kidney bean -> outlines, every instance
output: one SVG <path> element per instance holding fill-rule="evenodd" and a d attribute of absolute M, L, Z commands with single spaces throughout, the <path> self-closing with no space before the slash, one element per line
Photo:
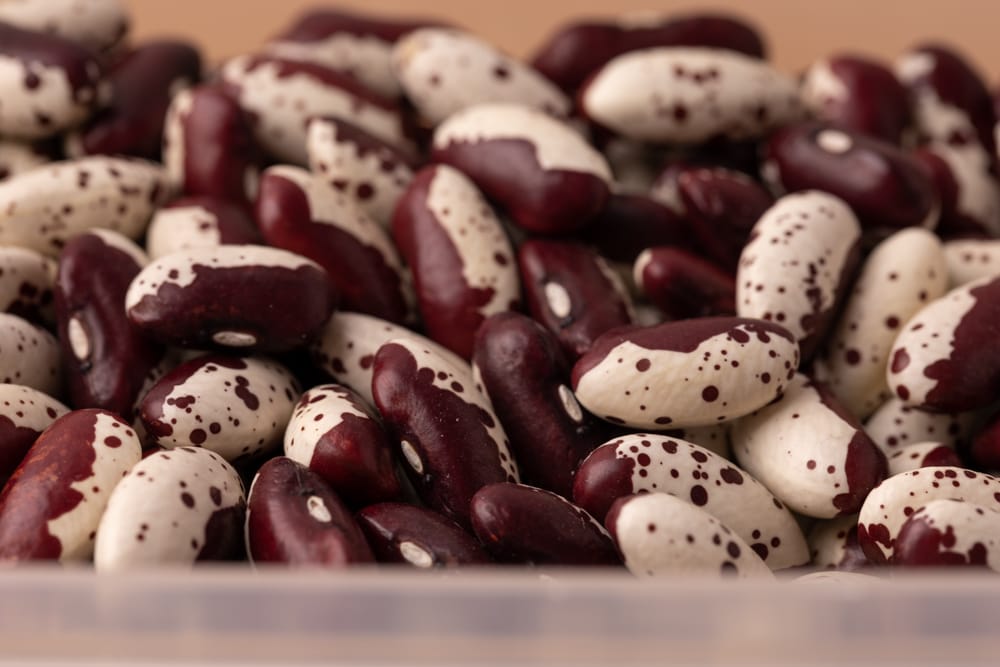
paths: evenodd
<path fill-rule="evenodd" d="M 947 271 L 941 243 L 933 233 L 919 228 L 908 228 L 897 232 L 880 243 L 866 258 L 860 274 L 853 286 L 831 335 L 815 364 L 815 373 L 848 410 L 862 419 L 868 416 L 892 395 L 885 378 L 889 354 L 897 335 L 906 322 L 925 305 L 943 295 L 947 288 Z"/>
<path fill-rule="evenodd" d="M 1000 537 L 1000 513 L 994 508 L 952 499 L 938 499 L 929 502 L 909 516 L 900 528 L 892 553 L 892 564 L 899 566 L 924 567 L 945 566 L 964 566 L 985 567 L 995 572 L 1000 571 Z"/>
<path fill-rule="evenodd" d="M 391 57 L 392 45 L 407 33 L 420 28 L 443 25 L 437 20 L 418 18 L 386 18 L 346 11 L 342 8 L 316 7 L 304 13 L 287 29 L 265 47 L 267 51 L 288 59 L 310 61 L 347 73 L 369 88 L 390 98 L 403 94 L 400 85 L 392 70 Z"/>
<path fill-rule="evenodd" d="M 281 161 L 304 166 L 308 161 L 306 145 L 308 118 L 331 115 L 344 118 L 383 140 L 405 149 L 412 148 L 408 128 L 399 107 L 392 101 L 369 90 L 347 75 L 317 64 L 290 60 L 265 54 L 240 56 L 227 62 L 220 71 L 221 81 L 226 91 L 236 100 L 251 119 L 251 126 L 257 142 L 266 152 Z"/>
<path fill-rule="evenodd" d="M 52 320 L 53 278 L 57 264 L 51 259 L 35 251 L 14 246 L 0 246 L 0 311 L 16 315 L 34 323 L 44 323 Z"/>
<path fill-rule="evenodd" d="M 884 64 L 868 57 L 851 54 L 839 54 L 819 61 L 810 66 L 803 77 L 800 94 L 804 106 L 820 121 L 862 135 L 866 135 L 900 146 L 912 122 L 909 94 L 892 71 Z"/>
<path fill-rule="evenodd" d="M 375 354 L 382 345 L 397 338 L 411 338 L 424 347 L 432 350 L 436 355 L 445 357 L 451 365 L 468 368 L 468 362 L 443 346 L 402 326 L 361 313 L 340 311 L 333 314 L 317 341 L 311 347 L 312 355 L 317 364 L 336 381 L 349 387 L 363 397 L 369 405 L 374 406 L 371 387 Z"/>
<path fill-rule="evenodd" d="M 947 266 L 950 287 L 955 288 L 985 278 L 1000 277 L 1000 240 L 986 239 L 956 239 L 944 243 L 944 254 Z"/>
<path fill-rule="evenodd" d="M 0 3 L 0 20 L 27 30 L 51 33 L 72 41 L 94 51 L 109 51 L 123 40 L 128 32 L 130 20 L 121 0 L 92 0 L 82 3 L 77 0 L 19 0 L 15 2 Z"/>
<path fill-rule="evenodd" d="M 967 438 L 972 432 L 973 426 L 976 421 L 976 413 L 972 412 L 957 414 L 925 412 L 908 405 L 898 398 L 892 397 L 874 412 L 865 423 L 865 431 L 886 455 L 890 455 L 900 447 L 928 440 L 933 440 L 944 443 L 953 448 Z"/>
<path fill-rule="evenodd" d="M 710 514 L 686 501 L 664 493 L 650 493 L 619 498 L 612 506 L 605 521 L 608 530 L 620 549 L 625 566 L 638 577 L 688 574 L 733 576 L 740 578 L 772 578 L 771 571 L 755 552 L 735 533 Z"/>
<path fill-rule="evenodd" d="M 493 561 L 475 539 L 453 522 L 441 515 L 428 509 L 400 503 L 381 503 L 363 508 L 355 517 L 373 551 L 378 562 L 408 564 L 419 568 L 448 567 L 467 565 L 484 565 Z"/>
<path fill-rule="evenodd" d="M 934 500 L 949 499 L 965 501 L 981 505 L 992 510 L 1000 509 L 1000 479 L 958 467 L 934 467 L 915 470 L 890 477 L 874 488 L 860 509 L 858 536 L 859 543 L 870 561 L 877 564 L 885 564 L 891 560 L 901 527 L 914 512 Z"/>
<path fill-rule="evenodd" d="M 468 107 L 450 117 L 434 133 L 432 159 L 452 166 L 462 171 L 490 198 L 499 203 L 519 226 L 530 232 L 545 234 L 561 234 L 576 231 L 584 227 L 600 213 L 609 196 L 612 174 L 604 157 L 570 126 L 542 112 L 522 105 L 493 103 Z"/>
<path fill-rule="evenodd" d="M 393 237 L 400 252 L 412 271 L 421 317 L 430 337 L 465 358 L 471 357 L 476 329 L 492 314 L 518 308 L 520 298 L 520 286 L 514 252 L 500 221 L 482 194 L 470 180 L 457 170 L 445 165 L 433 165 L 418 172 L 397 206 L 392 225 Z"/>
<path fill-rule="evenodd" d="M 99 156 L 56 163 L 26 172 L 0 183 L 0 244 L 26 247 L 48 255 L 55 256 L 69 239 L 91 228 L 108 228 L 134 239 L 140 238 L 155 209 L 170 197 L 163 168 L 156 164 L 142 160 Z"/>
<path fill-rule="evenodd" d="M 215 247 L 193 248 L 162 257 L 144 268 L 131 282 L 125 298 L 125 305 L 130 321 L 150 336 L 163 342 L 184 347 L 236 349 L 247 351 L 285 351 L 308 343 L 318 334 L 335 306 L 335 295 L 323 268 L 305 257 L 278 248 L 250 245 L 224 245 Z"/>
<path fill-rule="evenodd" d="M 979 424 L 968 448 L 967 456 L 976 468 L 991 471 L 1000 471 L 1000 413 L 993 413 L 988 416 Z"/>
<path fill-rule="evenodd" d="M 372 383 L 373 399 L 390 432 L 398 438 L 407 474 L 421 498 L 428 506 L 466 527 L 470 525 L 469 504 L 474 493 L 487 484 L 505 481 L 519 482 L 517 465 L 510 455 L 507 438 L 487 399 L 475 387 L 475 381 L 467 366 L 458 366 L 412 339 L 403 338 L 384 344 L 375 356 Z"/>
<path fill-rule="evenodd" d="M 36 145 L 28 143 L 4 140 L 0 139 L 0 182 L 17 175 L 41 166 L 51 161 L 51 157 Z"/>
<path fill-rule="evenodd" d="M 664 197 L 672 179 L 676 204 L 682 211 L 693 236 L 692 246 L 699 249 L 710 260 L 731 273 L 736 272 L 741 251 L 749 239 L 753 226 L 774 203 L 774 199 L 753 179 L 739 171 L 718 167 L 691 167 L 681 166 L 672 173 L 669 167 L 654 186 L 654 197 Z"/>
<path fill-rule="evenodd" d="M 305 392 L 296 405 L 284 433 L 284 454 L 290 459 L 307 467 L 326 481 L 337 495 L 355 507 L 399 498 L 401 494 L 400 484 L 395 474 L 393 447 L 381 425 L 360 397 L 347 387 L 334 384 L 321 384 Z"/>
<path fill-rule="evenodd" d="M 801 374 L 796 374 L 779 400 L 734 423 L 729 431 L 736 460 L 746 471 L 758 479 L 777 497 L 794 511 L 807 516 L 825 519 L 857 512 L 871 490 L 886 477 L 886 458 L 865 433 L 860 422 L 841 405 L 828 390 Z"/>
<path fill-rule="evenodd" d="M 611 193 L 604 208 L 590 224 L 580 231 L 580 238 L 597 249 L 600 255 L 611 261 L 632 265 L 643 250 L 650 247 L 667 245 L 685 248 L 690 245 L 690 231 L 687 219 L 649 196 L 635 193 L 619 193 Z"/>
<path fill-rule="evenodd" d="M 388 229 L 398 201 L 409 185 L 417 166 L 417 161 L 407 153 L 351 124 L 338 118 L 312 118 L 309 122 L 307 137 L 307 151 L 311 171 L 318 174 L 362 209 L 374 220 Z"/>
<path fill-rule="evenodd" d="M 711 451 L 689 442 L 658 434 L 629 434 L 601 445 L 584 460 L 576 474 L 573 489 L 573 501 L 599 519 L 605 518 L 616 499 L 637 493 L 667 493 L 692 503 L 718 519 L 739 535 L 770 568 L 775 570 L 803 565 L 809 560 L 804 535 L 791 513 L 759 482 Z"/>
<path fill-rule="evenodd" d="M 97 572 L 111 572 L 159 565 L 184 566 L 199 561 L 237 560 L 244 554 L 244 519 L 246 502 L 242 482 L 234 469 L 216 453 L 198 447 L 180 447 L 169 451 L 152 453 L 134 466 L 114 489 L 97 532 L 94 564 Z"/>
<path fill-rule="evenodd" d="M 819 191 L 809 191 L 781 197 L 757 223 L 741 255 L 736 276 L 736 311 L 739 316 L 778 322 L 796 337 L 805 361 L 810 360 L 834 322 L 835 315 L 846 296 L 860 257 L 861 228 L 850 207 L 835 196 Z"/>
<path fill-rule="evenodd" d="M 164 353 L 162 346 L 148 338 L 130 322 L 122 306 L 129 284 L 148 262 L 142 249 L 120 234 L 106 230 L 94 230 L 72 239 L 61 253 L 55 287 L 55 301 L 59 338 L 64 362 L 63 371 L 71 404 L 76 408 L 103 408 L 129 419 L 146 377 L 162 360 Z"/>
<path fill-rule="evenodd" d="M 523 105 L 555 116 L 566 117 L 571 109 L 571 101 L 556 86 L 530 67 L 510 57 L 479 38 L 459 30 L 446 28 L 423 28 L 409 33 L 397 42 L 392 53 L 393 70 L 407 97 L 427 124 L 435 126 L 454 114 L 471 106 L 489 103 L 509 103 Z"/>
<path fill-rule="evenodd" d="M 755 27 L 734 16 L 721 13 L 699 12 L 685 15 L 650 15 L 624 16 L 614 21 L 576 21 L 563 26 L 546 40 L 531 60 L 532 66 L 568 93 L 574 92 L 593 73 L 612 59 L 624 53 L 658 47 L 702 47 L 731 50 L 758 58 L 764 58 L 766 49 L 763 39 Z"/>
<path fill-rule="evenodd" d="M 887 370 L 887 383 L 900 399 L 912 406 L 938 412 L 963 412 L 987 406 L 994 400 L 1000 388 L 1000 347 L 995 335 L 995 324 L 1000 316 L 1000 279 L 987 278 L 956 288 L 925 306 L 910 319 L 894 341 Z"/>
<path fill-rule="evenodd" d="M 769 322 L 729 317 L 717 317 L 671 322 L 652 327 L 616 330 L 601 336 L 575 364 L 572 374 L 573 389 L 577 398 L 584 407 L 603 419 L 635 428 L 658 430 L 710 425 L 743 416 L 767 404 L 781 394 L 799 364 L 798 345 L 784 328 Z"/>
<path fill-rule="evenodd" d="M 736 315 L 735 301 L 736 287 L 732 276 L 711 263 L 687 251 L 668 246 L 647 248 L 637 259 L 633 269 L 635 283 L 646 297 L 664 312 L 667 318 L 674 320 L 716 315 Z"/>
<path fill-rule="evenodd" d="M 888 455 L 888 477 L 898 474 L 921 468 L 944 466 L 962 467 L 962 462 L 953 448 L 941 442 L 930 441 L 910 444 L 896 449 L 892 454 Z"/>
<path fill-rule="evenodd" d="M 995 151 L 994 129 L 995 119 L 991 96 L 979 73 L 956 51 L 942 44 L 924 44 L 907 51 L 896 61 L 896 74 L 910 92 L 917 127 L 923 137 L 929 140 L 959 145 L 978 141 L 992 156 Z"/>
<path fill-rule="evenodd" d="M 220 87 L 204 85 L 179 91 L 172 99 L 164 120 L 162 155 L 168 179 L 172 187 L 189 195 L 205 195 L 238 202 L 250 201 L 256 194 L 258 175 L 258 153 L 253 141 L 249 120 L 237 102 L 228 96 Z"/>
<path fill-rule="evenodd" d="M 812 567 L 821 570 L 835 570 L 841 572 L 854 572 L 871 565 L 858 543 L 857 534 L 858 517 L 855 513 L 818 522 L 809 533 L 808 538 Z"/>
<path fill-rule="evenodd" d="M 510 445 L 525 483 L 542 487 L 567 497 L 571 494 L 574 473 L 585 456 L 609 436 L 606 425 L 581 408 L 569 387 L 569 369 L 556 337 L 536 322 L 521 314 L 509 312 L 492 316 L 481 325 L 476 335 L 473 359 L 475 371 L 510 439 Z"/>
<path fill-rule="evenodd" d="M 43 431 L 56 419 L 69 412 L 68 408 L 54 398 L 33 388 L 17 384 L 3 383 L 0 387 L 0 489 L 24 458 L 31 446 Z"/>
<path fill-rule="evenodd" d="M 59 395 L 61 369 L 59 343 L 48 331 L 12 314 L 0 313 L 0 383 L 11 383 L 25 385 L 49 395 Z"/>
<path fill-rule="evenodd" d="M 815 122 L 805 122 L 784 127 L 772 134 L 766 145 L 762 170 L 765 179 L 774 190 L 780 192 L 796 192 L 806 190 L 822 190 L 843 200 L 852 208 L 864 230 L 895 229 L 919 225 L 933 230 L 938 220 L 939 206 L 934 185 L 927 173 L 915 158 L 890 144 L 867 136 Z"/>
<path fill-rule="evenodd" d="M 113 490 L 128 470 L 141 459 L 141 446 L 133 430 L 120 418 L 106 411 L 89 409 L 70 412 L 56 419 L 37 439 L 0 493 L 0 561 L 16 561 L 42 559 L 58 559 L 64 561 L 87 560 L 93 552 L 95 532 Z"/>
<path fill-rule="evenodd" d="M 318 177 L 296 167 L 278 166 L 264 171 L 255 207 L 257 222 L 268 243 L 303 255 L 315 261 L 325 269 L 331 286 L 339 293 L 346 308 L 363 312 L 395 322 L 404 322 L 409 318 L 410 308 L 407 278 L 395 247 L 386 232 L 341 194 Z"/>
<path fill-rule="evenodd" d="M 261 234 L 254 221 L 245 208 L 230 201 L 207 195 L 198 195 L 178 199 L 156 211 L 146 233 L 146 249 L 151 259 L 156 260 L 175 252 L 196 248 L 230 245 L 258 244 L 262 242 Z"/>
<path fill-rule="evenodd" d="M 92 117 L 82 128 L 71 133 L 67 139 L 67 152 L 72 156 L 103 154 L 128 154 L 155 160 L 160 157 L 165 116 L 173 95 L 180 90 L 197 83 L 201 75 L 201 57 L 196 47 L 187 42 L 161 40 L 144 43 L 115 60 L 107 75 L 113 92 L 109 104 Z"/>
<path fill-rule="evenodd" d="M 518 261 L 527 304 L 532 317 L 541 323 L 557 337 L 568 359 L 575 360 L 585 353 L 599 336 L 612 329 L 630 324 L 635 320 L 631 300 L 621 280 L 593 250 L 578 242 L 534 239 L 523 242 L 518 251 Z"/>
<path fill-rule="evenodd" d="M 992 172 L 994 160 L 978 143 L 962 146 L 954 146 L 937 141 L 916 151 L 913 155 L 929 170 L 936 188 L 941 205 L 940 219 L 935 232 L 943 238 L 980 237 L 1000 237 L 1000 185 Z"/>
<path fill-rule="evenodd" d="M 24 139 L 38 139 L 55 135 L 82 122 L 109 97 L 110 91 L 104 79 L 101 66 L 95 55 L 86 48 L 57 35 L 25 30 L 0 21 L 0 55 L 8 64 L 0 81 L 0 88 L 3 92 L 4 103 L 0 110 L 0 132 L 3 136 Z"/>
<path fill-rule="evenodd" d="M 306 467 L 288 458 L 277 457 L 262 465 L 248 493 L 245 536 L 249 558 L 255 563 L 281 563 L 296 566 L 344 567 L 352 564 L 373 562 L 373 555 L 358 525 L 348 509 L 324 479 Z"/>
<path fill-rule="evenodd" d="M 578 105 L 585 116 L 599 125 L 625 137 L 648 142 L 695 144 L 720 136 L 737 139 L 758 137 L 799 117 L 801 113 L 795 81 L 757 59 L 730 51 L 691 47 L 643 49 L 615 57 L 598 70 L 581 89 L 578 95 Z"/>
<path fill-rule="evenodd" d="M 499 483 L 482 487 L 472 498 L 470 509 L 473 529 L 486 548 L 499 562 L 541 565 L 569 565 L 578 566 L 615 565 L 621 562 L 614 543 L 604 528 L 588 513 L 557 494 L 531 486 L 509 483 Z"/>

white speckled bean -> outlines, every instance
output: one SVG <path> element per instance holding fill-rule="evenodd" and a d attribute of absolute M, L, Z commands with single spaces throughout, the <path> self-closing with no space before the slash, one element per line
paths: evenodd
<path fill-rule="evenodd" d="M 858 518 L 856 514 L 851 514 L 817 522 L 808 533 L 808 540 L 812 567 L 821 570 L 852 571 L 869 564 L 857 542 L 857 526 Z"/>
<path fill-rule="evenodd" d="M 30 30 L 47 32 L 59 35 L 98 52 L 107 50 L 119 43 L 125 36 L 129 27 L 129 17 L 122 0 L 8 0 L 0 3 L 0 20 Z"/>
<path fill-rule="evenodd" d="M 60 355 L 59 344 L 55 337 L 47 331 L 15 315 L 0 312 L 0 383 L 10 383 L 26 385 L 49 395 L 58 395 L 61 383 L 60 370 Z"/>
<path fill-rule="evenodd" d="M 879 448 L 888 456 L 901 447 L 920 442 L 932 440 L 943 443 L 952 448 L 959 442 L 971 434 L 977 417 L 975 412 L 955 414 L 926 412 L 907 405 L 900 399 L 895 397 L 888 400 L 871 415 L 865 423 L 865 430 Z"/>
<path fill-rule="evenodd" d="M 939 466 L 961 466 L 961 461 L 953 447 L 937 441 L 929 441 L 910 444 L 898 448 L 887 456 L 889 477 L 921 468 Z"/>
<path fill-rule="evenodd" d="M 50 162 L 51 158 L 38 151 L 30 144 L 23 143 L 6 140 L 0 140 L 0 181 L 2 181 Z"/>
<path fill-rule="evenodd" d="M 929 502 L 912 514 L 901 527 L 893 551 L 892 561 L 893 565 L 922 567 L 935 566 L 957 566 L 968 565 L 984 567 L 995 572 L 1000 571 L 1000 513 L 994 505 L 987 506 L 953 499 L 938 499 Z"/>
<path fill-rule="evenodd" d="M 275 40 L 264 47 L 265 52 L 284 59 L 312 62 L 337 70 L 348 72 L 366 86 L 386 97 L 398 97 L 403 91 L 392 70 L 391 63 L 392 44 L 374 35 L 358 35 L 345 32 L 337 32 L 324 38 L 311 41 Z"/>
<path fill-rule="evenodd" d="M 69 411 L 67 407 L 49 395 L 27 386 L 9 383 L 0 383 L 0 489 L 8 476 L 20 463 L 31 446 L 40 434 L 56 419 Z"/>
<path fill-rule="evenodd" d="M 56 269 L 56 261 L 32 250 L 15 246 L 0 246 L 0 311 L 18 315 L 35 322 L 52 319 L 53 281 Z"/>
<path fill-rule="evenodd" d="M 1000 239 L 958 239 L 949 241 L 944 244 L 944 253 L 947 266 L 950 287 L 955 288 L 983 278 L 992 278 L 1000 276 Z"/>

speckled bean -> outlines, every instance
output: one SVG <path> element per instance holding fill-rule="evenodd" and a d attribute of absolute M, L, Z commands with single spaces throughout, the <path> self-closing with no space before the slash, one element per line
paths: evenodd
<path fill-rule="evenodd" d="M 98 52 L 110 50 L 122 41 L 128 32 L 130 20 L 122 0 L 88 0 L 84 2 L 77 0 L 16 0 L 0 3 L 0 20 L 28 30 L 43 31 L 58 35 Z"/>
<path fill-rule="evenodd" d="M 263 240 L 254 221 L 245 208 L 229 201 L 208 195 L 199 195 L 177 199 L 155 213 L 147 230 L 146 239 L 146 250 L 150 259 L 156 260 L 172 253 L 193 248 L 227 245 L 258 244 Z"/>
<path fill-rule="evenodd" d="M 856 514 L 851 514 L 817 522 L 809 532 L 808 539 L 812 567 L 818 570 L 831 570 L 852 572 L 870 566 L 870 563 L 858 544 L 857 535 L 858 518 Z"/>
<path fill-rule="evenodd" d="M 927 412 L 905 404 L 900 398 L 892 397 L 876 410 L 865 422 L 865 431 L 886 455 L 890 455 L 898 448 L 911 444 L 931 440 L 941 442 L 953 448 L 970 435 L 977 419 L 976 412 L 971 412 L 956 414 Z"/>
<path fill-rule="evenodd" d="M 0 313 L 0 383 L 22 384 L 50 395 L 58 396 L 61 385 L 61 365 L 59 341 L 46 330 L 12 314 Z"/>
<path fill-rule="evenodd" d="M 1000 277 L 1000 239 L 958 239 L 945 242 L 943 248 L 948 271 L 949 286 L 955 288 L 985 278 Z"/>
<path fill-rule="evenodd" d="M 43 323 L 52 320 L 53 283 L 56 267 L 55 261 L 35 251 L 15 246 L 0 246 L 0 311 L 16 315 L 35 323 Z"/>
<path fill-rule="evenodd" d="M 47 151 L 40 147 L 29 143 L 0 139 L 0 181 L 2 181 L 50 162 L 52 158 Z"/>
<path fill-rule="evenodd" d="M 963 464 L 954 448 L 940 442 L 929 441 L 910 444 L 898 448 L 887 456 L 889 477 L 921 468 L 941 466 L 948 466 L 959 467 Z"/>
<path fill-rule="evenodd" d="M 468 565 L 485 565 L 492 561 L 481 545 L 473 536 L 445 517 L 426 508 L 400 503 L 380 503 L 363 509 L 355 516 L 378 562 L 410 565 L 418 568 L 449 567 Z"/>
<path fill-rule="evenodd" d="M 0 489 L 24 458 L 31 446 L 42 432 L 57 418 L 67 413 L 69 409 L 60 402 L 50 396 L 30 387 L 9 383 L 1 383 L 0 388 Z"/>
<path fill-rule="evenodd" d="M 965 566 L 984 567 L 995 572 L 1000 572 L 1000 514 L 995 506 L 985 506 L 953 499 L 938 499 L 929 502 L 909 516 L 900 529 L 892 552 L 892 563 L 897 566 L 923 567 L 948 566 Z"/>
<path fill-rule="evenodd" d="M 959 146 L 936 142 L 918 149 L 914 155 L 930 173 L 936 188 L 941 207 L 936 233 L 944 239 L 971 237 L 1000 237 L 1000 184 L 993 173 L 995 158 L 989 154 L 977 143 Z"/>

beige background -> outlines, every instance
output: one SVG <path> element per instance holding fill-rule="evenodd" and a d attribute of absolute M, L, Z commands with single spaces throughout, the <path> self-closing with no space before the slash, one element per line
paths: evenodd
<path fill-rule="evenodd" d="M 480 0 L 349 0 L 338 4 L 374 12 L 434 15 L 445 17 L 484 36 L 517 55 L 528 56 L 554 27 L 569 16 L 596 15 L 638 10 L 679 11 L 700 7 L 729 8 L 760 25 L 769 41 L 773 58 L 784 70 L 793 71 L 832 51 L 846 49 L 891 58 L 909 45 L 932 38 L 958 45 L 993 83 L 1000 80 L 1000 0 L 732 0 L 716 0 L 706 3 L 660 0 L 656 2 L 628 0 L 499 0 L 491 3 Z M 320 4 L 320 0 L 125 0 L 134 15 L 134 34 L 139 39 L 152 36 L 183 35 L 196 40 L 212 61 L 250 50 L 291 21 L 304 8 Z"/>

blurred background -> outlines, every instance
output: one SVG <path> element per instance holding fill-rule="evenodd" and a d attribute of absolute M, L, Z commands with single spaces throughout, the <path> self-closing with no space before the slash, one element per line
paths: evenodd
<path fill-rule="evenodd" d="M 554 28 L 569 17 L 600 16 L 637 11 L 680 12 L 696 9 L 720 9 L 732 11 L 755 22 L 768 38 L 773 60 L 785 71 L 797 71 L 820 57 L 845 49 L 890 59 L 910 45 L 929 40 L 944 41 L 960 48 L 993 84 L 1000 80 L 1000 0 L 714 0 L 709 3 L 669 0 L 654 2 L 635 0 L 502 0 L 495 2 L 460 0 L 358 0 L 328 3 L 311 0 L 125 0 L 134 15 L 135 38 L 181 34 L 198 42 L 211 62 L 253 49 L 286 25 L 305 8 L 323 4 L 335 4 L 368 12 L 439 16 L 466 27 L 519 56 L 529 56 Z"/>

